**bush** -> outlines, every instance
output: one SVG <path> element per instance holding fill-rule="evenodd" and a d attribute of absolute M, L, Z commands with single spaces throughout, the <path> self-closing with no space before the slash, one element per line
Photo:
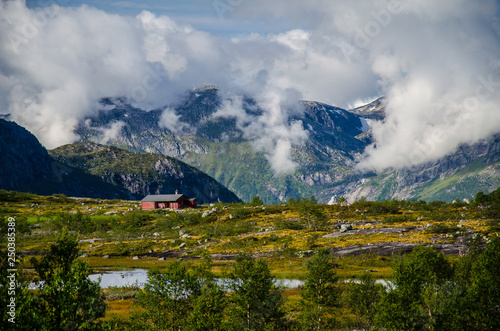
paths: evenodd
<path fill-rule="evenodd" d="M 457 233 L 455 232 L 462 230 L 456 226 L 449 226 L 443 223 L 434 223 L 431 227 L 426 230 L 427 233 L 436 234 L 442 234 Z"/>

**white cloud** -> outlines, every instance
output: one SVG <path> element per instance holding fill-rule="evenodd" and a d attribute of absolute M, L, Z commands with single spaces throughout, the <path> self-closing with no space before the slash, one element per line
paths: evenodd
<path fill-rule="evenodd" d="M 373 133 L 377 144 L 367 148 L 360 168 L 380 170 L 393 167 L 403 167 L 436 159 L 453 152 L 461 143 L 471 143 L 500 131 L 500 39 L 499 2 L 492 0 L 471 2 L 464 0 L 427 1 L 369 0 L 355 2 L 320 0 L 304 2 L 286 0 L 269 2 L 258 0 L 251 3 L 245 2 L 233 13 L 242 17 L 258 17 L 262 15 L 272 15 L 278 19 L 293 20 L 295 24 L 308 27 L 309 44 L 304 65 L 308 67 L 304 74 L 289 67 L 289 77 L 295 77 L 294 81 L 306 82 L 315 89 L 316 95 L 323 95 L 314 83 L 307 81 L 307 74 L 314 72 L 314 65 L 323 61 L 322 72 L 317 71 L 317 81 L 335 87 L 330 92 L 341 105 L 346 103 L 357 104 L 356 99 L 366 100 L 370 96 L 384 94 L 388 96 L 387 117 L 386 122 L 374 124 Z M 351 84 L 358 84 L 368 82 L 368 88 L 359 85 L 358 95 L 353 97 Z M 336 67 L 336 60 L 349 69 L 345 72 Z M 344 82 L 345 90 L 337 88 L 338 82 Z M 281 65 L 288 66 L 294 61 L 283 61 Z M 307 96 L 309 91 L 306 87 L 300 90 Z M 326 98 L 321 101 L 332 102 L 333 97 Z"/>
<path fill-rule="evenodd" d="M 234 97 L 218 111 L 220 116 L 228 116 L 232 112 L 256 147 L 264 151 L 277 173 L 292 171 L 295 166 L 291 160 L 291 147 L 305 143 L 307 136 L 299 123 L 289 123 L 290 115 L 304 111 L 296 107 L 298 98 L 319 101 L 343 107 L 379 95 L 388 95 L 387 121 L 373 125 L 373 133 L 377 144 L 368 148 L 360 167 L 378 170 L 409 165 L 437 158 L 453 151 L 461 143 L 473 142 L 500 130 L 500 60 L 500 27 L 497 1 L 439 0 L 371 0 L 351 1 L 311 0 L 244 1 L 231 12 L 232 18 L 282 20 L 297 28 L 282 33 L 266 35 L 253 34 L 230 39 L 218 37 L 146 11 L 134 18 L 108 14 L 90 7 L 66 8 L 51 6 L 44 9 L 27 9 L 23 0 L 0 1 L 0 104 L 14 119 L 37 135 L 43 144 L 50 148 L 77 140 L 73 130 L 80 120 L 95 113 L 97 100 L 106 96 L 127 96 L 135 105 L 152 109 L 172 103 L 177 96 L 192 86 L 213 84 L 232 95 L 249 95 L 255 98 L 265 113 L 253 119 L 241 112 L 241 101 Z M 166 109 L 161 120 L 165 128 L 178 121 L 178 114 Z"/>
<path fill-rule="evenodd" d="M 100 140 L 100 144 L 106 144 L 112 141 L 116 141 L 121 135 L 121 132 L 125 124 L 123 121 L 116 121 L 111 124 L 109 128 L 103 128 L 102 131 L 102 139 Z"/>
<path fill-rule="evenodd" d="M 168 107 L 166 108 L 165 108 L 160 117 L 159 124 L 160 127 L 165 128 L 175 134 L 179 134 L 183 132 L 183 130 L 188 128 L 187 124 L 179 121 L 180 116 L 176 113 L 175 109 Z"/>

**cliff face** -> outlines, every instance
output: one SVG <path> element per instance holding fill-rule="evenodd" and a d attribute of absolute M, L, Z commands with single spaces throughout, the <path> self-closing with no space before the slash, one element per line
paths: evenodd
<path fill-rule="evenodd" d="M 237 194 L 240 199 L 249 201 L 257 194 L 267 203 L 275 203 L 292 198 L 315 195 L 321 200 L 330 199 L 322 193 L 353 176 L 352 171 L 353 159 L 363 151 L 366 143 L 356 138 L 365 128 L 363 121 L 359 116 L 340 108 L 313 101 L 304 101 L 296 106 L 303 108 L 288 119 L 290 123 L 294 122 L 301 123 L 309 138 L 304 146 L 292 146 L 291 159 L 299 165 L 297 172 L 289 175 L 276 176 L 269 164 L 264 153 L 255 149 L 252 140 L 246 138 L 245 129 L 234 117 L 220 117 L 215 115 L 223 101 L 220 91 L 214 87 L 205 87 L 188 92 L 179 103 L 170 106 L 179 117 L 178 130 L 167 129 L 161 126 L 162 110 L 143 111 L 116 99 L 105 99 L 105 105 L 107 110 L 101 110 L 96 116 L 81 122 L 76 131 L 82 142 L 90 142 L 107 144 L 137 152 L 146 152 L 160 154 L 177 158 L 206 173 Z M 242 97 L 242 108 L 248 118 L 256 118 L 264 113 L 253 99 Z M 112 127 L 115 123 L 120 123 L 121 127 L 120 133 L 111 139 L 105 139 L 105 131 Z"/>
<path fill-rule="evenodd" d="M 347 185 L 341 189 L 347 198 L 352 201 L 364 196 L 370 199 L 418 199 L 451 201 L 455 199 L 473 198 L 478 191 L 490 192 L 500 186 L 500 133 L 487 140 L 484 140 L 472 145 L 463 145 L 454 153 L 436 161 L 400 170 L 387 172 L 374 176 L 365 178 L 353 185 Z"/>
<path fill-rule="evenodd" d="M 0 119 L 0 189 L 20 191 L 41 194 L 53 194 L 58 193 L 70 196 L 83 197 L 113 198 L 132 199 L 131 195 L 124 189 L 105 182 L 99 178 L 70 167 L 53 159 L 35 137 L 28 131 L 15 123 Z"/>
<path fill-rule="evenodd" d="M 33 135 L 23 128 L 12 122 L 0 119 L 0 187 L 7 190 L 17 188 L 27 189 L 33 182 L 50 179 L 55 176 L 52 166 L 52 160 L 47 152 Z"/>
<path fill-rule="evenodd" d="M 166 194 L 178 191 L 189 197 L 196 197 L 199 203 L 217 202 L 219 201 L 231 203 L 240 201 L 237 196 L 211 177 L 192 167 L 171 157 L 155 154 L 136 154 L 114 147 L 100 145 L 92 143 L 81 143 L 62 146 L 49 152 L 53 157 L 59 161 L 99 177 L 108 182 L 126 188 L 136 199 L 140 199 L 149 194 Z"/>
<path fill-rule="evenodd" d="M 162 109 L 147 111 L 135 108 L 118 99 L 106 100 L 106 108 L 115 107 L 111 110 L 101 110 L 97 116 L 87 119 L 80 124 L 76 131 L 84 142 L 99 142 L 125 148 L 132 151 L 157 153 L 178 158 L 208 174 L 237 194 L 243 200 L 250 201 L 253 196 L 258 195 L 267 203 L 277 203 L 288 199 L 314 195 L 323 203 L 345 195 L 350 201 L 362 197 L 370 199 L 418 199 L 451 201 L 457 198 L 469 198 L 481 190 L 488 192 L 500 185 L 498 178 L 500 159 L 498 137 L 470 146 L 463 146 L 453 154 L 436 161 L 410 168 L 376 174 L 359 172 L 355 167 L 357 159 L 373 140 L 367 123 L 384 119 L 386 99 L 382 97 L 366 105 L 349 111 L 333 106 L 313 101 L 302 101 L 300 106 L 305 109 L 288 118 L 290 122 L 300 122 L 308 137 L 304 145 L 291 147 L 292 160 L 299 166 L 293 174 L 278 176 L 274 174 L 264 154 L 253 148 L 252 141 L 246 138 L 241 126 L 231 117 L 214 117 L 223 102 L 221 94 L 216 87 L 205 87 L 189 91 L 181 102 L 169 106 L 179 117 L 179 130 L 168 129 L 161 126 Z M 249 119 L 263 113 L 255 101 L 249 98 L 243 98 L 242 107 Z M 121 133 L 109 139 L 104 139 L 106 131 L 115 123 L 121 123 Z"/>

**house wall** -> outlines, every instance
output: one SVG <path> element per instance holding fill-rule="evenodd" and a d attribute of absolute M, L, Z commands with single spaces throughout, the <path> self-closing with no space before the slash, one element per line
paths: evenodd
<path fill-rule="evenodd" d="M 143 210 L 151 210 L 155 209 L 162 208 L 181 209 L 186 207 L 195 208 L 197 207 L 197 203 L 196 199 L 193 201 L 191 201 L 187 198 L 183 196 L 180 198 L 175 202 L 162 201 L 156 202 L 142 202 L 141 205 Z"/>
<path fill-rule="evenodd" d="M 157 203 L 155 202 L 142 202 L 141 206 L 143 210 L 149 210 L 156 209 L 157 207 Z"/>

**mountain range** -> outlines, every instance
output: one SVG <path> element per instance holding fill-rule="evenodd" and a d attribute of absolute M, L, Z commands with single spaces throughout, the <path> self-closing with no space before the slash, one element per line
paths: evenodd
<path fill-rule="evenodd" d="M 199 203 L 218 202 L 240 202 L 237 196 L 211 177 L 192 167 L 176 159 L 162 155 L 148 154 L 136 154 L 114 147 L 88 143 L 66 145 L 48 152 L 31 133 L 15 123 L 0 118 L 0 189 L 35 193 L 45 195 L 56 194 L 64 194 L 69 196 L 114 199 L 131 199 L 138 200 L 149 194 L 180 192 L 188 196 L 197 198 Z"/>
<path fill-rule="evenodd" d="M 288 118 L 288 125 L 299 122 L 309 137 L 305 142 L 292 147 L 291 158 L 299 167 L 290 175 L 276 175 L 269 163 L 265 152 L 255 147 L 255 142 L 246 135 L 245 129 L 235 116 L 219 116 L 219 111 L 226 100 L 223 92 L 213 86 L 204 86 L 187 92 L 181 101 L 163 108 L 148 111 L 137 108 L 119 98 L 106 98 L 101 100 L 102 108 L 97 115 L 83 120 L 75 131 L 81 138 L 82 142 L 104 143 L 139 153 L 156 153 L 176 158 L 206 173 L 237 194 L 240 199 L 247 201 L 258 194 L 264 202 L 272 204 L 289 199 L 314 195 L 321 202 L 333 202 L 342 195 L 351 201 L 364 197 L 371 200 L 400 199 L 418 199 L 451 201 L 455 199 L 471 198 L 479 191 L 489 192 L 500 186 L 500 134 L 472 145 L 463 145 L 453 154 L 433 162 L 398 170 L 390 170 L 382 173 L 362 172 L 354 168 L 365 147 L 372 143 L 368 122 L 384 120 L 386 99 L 382 97 L 364 106 L 349 110 L 314 101 L 301 101 L 302 112 L 297 112 Z M 242 107 L 246 116 L 256 118 L 264 112 L 251 97 L 242 97 Z M 177 121 L 175 129 L 164 127 L 162 117 L 166 108 L 174 112 Z"/>
<path fill-rule="evenodd" d="M 15 123 L 0 118 L 0 188 L 44 194 L 62 193 L 73 196 L 131 199 L 140 199 L 146 194 L 180 192 L 198 198 L 200 203 L 218 201 L 233 202 L 250 200 L 257 195 L 268 204 L 314 195 L 321 203 L 332 203 L 342 196 L 351 202 L 364 197 L 370 200 L 415 199 L 452 201 L 456 199 L 473 198 L 478 191 L 491 192 L 500 185 L 500 134 L 474 144 L 461 146 L 454 153 L 432 162 L 397 170 L 389 170 L 381 173 L 361 172 L 355 167 L 364 150 L 372 141 L 370 126 L 371 121 L 384 121 L 386 98 L 382 97 L 364 106 L 348 110 L 314 101 L 300 101 L 302 110 L 289 117 L 288 124 L 298 123 L 307 134 L 305 142 L 291 147 L 291 158 L 298 166 L 292 174 L 278 176 L 270 165 L 266 152 L 257 148 L 235 116 L 219 116 L 218 112 L 226 101 L 224 93 L 212 85 L 187 91 L 181 101 L 163 108 L 147 111 L 133 106 L 120 98 L 105 98 L 101 100 L 101 110 L 94 116 L 82 120 L 75 131 L 81 138 L 81 142 L 47 151 L 32 134 Z M 264 113 L 250 97 L 242 97 L 242 107 L 247 117 L 256 119 Z M 176 126 L 166 128 L 163 117 L 166 108 L 173 112 Z"/>

